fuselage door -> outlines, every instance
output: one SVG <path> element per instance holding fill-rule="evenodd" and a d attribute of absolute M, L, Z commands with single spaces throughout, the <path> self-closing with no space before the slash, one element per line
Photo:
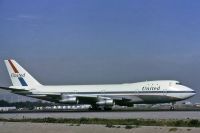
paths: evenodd
<path fill-rule="evenodd" d="M 101 92 L 101 96 L 104 96 L 106 91 L 104 90 L 106 89 L 102 89 Z"/>
<path fill-rule="evenodd" d="M 163 90 L 163 95 L 165 95 L 166 97 L 167 93 L 167 89 L 165 87 Z"/>

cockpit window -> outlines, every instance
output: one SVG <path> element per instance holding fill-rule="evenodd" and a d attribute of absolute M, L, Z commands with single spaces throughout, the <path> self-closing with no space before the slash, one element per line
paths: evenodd
<path fill-rule="evenodd" d="M 177 85 L 183 85 L 179 82 L 176 82 Z"/>

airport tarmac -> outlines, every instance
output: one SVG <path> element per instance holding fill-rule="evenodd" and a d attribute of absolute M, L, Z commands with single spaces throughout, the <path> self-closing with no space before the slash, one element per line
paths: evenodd
<path fill-rule="evenodd" d="M 73 125 L 58 123 L 39 123 L 19 122 L 0 122 L 0 125 L 1 133 L 46 133 L 44 132 L 53 133 L 89 133 L 115 133 L 161 133 L 159 132 L 166 133 L 172 132 L 181 133 L 198 133 L 200 132 L 200 128 L 190 127 L 168 127 L 150 126 L 143 126 L 135 127 L 130 129 L 126 129 L 125 126 L 121 125 L 119 127 L 119 125 L 115 127 L 109 128 L 104 125 L 83 124 L 79 125 Z"/>
<path fill-rule="evenodd" d="M 46 112 L 28 113 L 0 113 L 0 118 L 11 119 L 11 118 L 13 119 L 32 118 L 44 118 L 48 117 L 57 118 L 83 118 L 81 117 L 88 118 L 97 118 L 116 119 L 132 119 L 136 118 L 151 119 L 191 119 L 200 119 L 200 111 L 148 111 L 140 112 L 142 111 L 134 112 L 127 112 L 123 111 L 125 112 Z"/>

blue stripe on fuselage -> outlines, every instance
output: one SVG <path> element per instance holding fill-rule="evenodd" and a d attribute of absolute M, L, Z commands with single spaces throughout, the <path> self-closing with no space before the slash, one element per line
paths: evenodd
<path fill-rule="evenodd" d="M 76 92 L 76 94 L 120 94 L 121 93 L 125 94 L 128 93 L 132 94 L 130 93 L 137 94 L 142 94 L 147 93 L 149 94 L 156 93 L 154 94 L 159 93 L 163 94 L 164 92 L 164 94 L 169 93 L 197 93 L 194 91 L 112 91 L 114 92 L 109 91 L 105 92 L 107 91 L 103 92 Z M 75 94 L 74 92 L 67 92 L 69 94 Z M 65 92 L 60 92 L 64 94 L 65 93 L 67 93 Z"/>
<path fill-rule="evenodd" d="M 22 86 L 28 86 L 24 79 L 22 77 L 18 77 L 19 80 Z"/>

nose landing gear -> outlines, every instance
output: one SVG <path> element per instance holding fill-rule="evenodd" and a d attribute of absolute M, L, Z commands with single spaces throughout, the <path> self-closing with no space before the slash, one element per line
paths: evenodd
<path fill-rule="evenodd" d="M 172 102 L 170 106 L 170 111 L 176 110 L 175 109 L 175 105 L 174 107 L 175 103 L 176 102 Z"/>

